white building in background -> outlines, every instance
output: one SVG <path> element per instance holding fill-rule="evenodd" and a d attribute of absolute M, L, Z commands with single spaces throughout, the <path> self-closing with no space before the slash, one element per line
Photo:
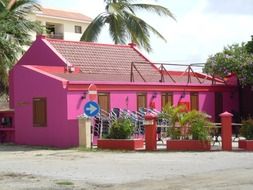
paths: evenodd
<path fill-rule="evenodd" d="M 46 8 L 41 8 L 41 10 L 40 11 L 36 13 L 36 20 L 42 23 L 43 26 L 45 26 L 45 32 L 48 38 L 61 39 L 73 41 L 80 41 L 81 36 L 89 24 L 92 20 L 92 19 L 80 13 L 64 11 L 62 10 L 58 10 Z"/>

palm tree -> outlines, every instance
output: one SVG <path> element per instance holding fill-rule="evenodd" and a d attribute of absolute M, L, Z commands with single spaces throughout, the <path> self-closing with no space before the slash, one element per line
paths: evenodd
<path fill-rule="evenodd" d="M 30 31 L 41 32 L 41 27 L 37 22 L 29 20 L 29 16 L 33 14 L 35 10 L 39 10 L 39 5 L 33 0 L 0 0 L 0 72 L 1 76 L 0 81 L 0 93 L 7 93 L 8 87 L 8 71 L 22 54 L 25 50 L 23 48 L 31 43 L 30 36 Z"/>
<path fill-rule="evenodd" d="M 116 44 L 125 44 L 129 40 L 134 43 L 136 43 L 139 47 L 143 47 L 147 52 L 151 52 L 150 39 L 150 31 L 165 41 L 166 40 L 157 30 L 140 18 L 136 16 L 135 11 L 138 10 L 144 10 L 152 12 L 157 14 L 160 16 L 168 16 L 175 19 L 172 13 L 166 8 L 162 6 L 150 4 L 132 3 L 135 0 L 104 0 L 106 4 L 105 11 L 99 14 L 89 25 L 81 37 L 81 41 L 97 41 L 98 36 L 102 28 L 105 24 L 109 24 L 109 31 L 111 36 Z"/>

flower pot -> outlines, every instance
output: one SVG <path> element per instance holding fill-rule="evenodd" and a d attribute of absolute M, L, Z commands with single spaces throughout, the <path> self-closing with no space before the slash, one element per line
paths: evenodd
<path fill-rule="evenodd" d="M 167 140 L 167 150 L 171 150 L 176 151 L 176 150 L 181 151 L 209 151 L 211 147 L 211 146 L 209 141 L 193 140 Z"/>
<path fill-rule="evenodd" d="M 238 143 L 238 147 L 244 149 L 248 151 L 253 151 L 253 140 L 239 140 Z"/>
<path fill-rule="evenodd" d="M 142 139 L 98 139 L 97 146 L 100 149 L 104 149 L 121 150 L 135 150 L 144 148 L 144 140 Z"/>

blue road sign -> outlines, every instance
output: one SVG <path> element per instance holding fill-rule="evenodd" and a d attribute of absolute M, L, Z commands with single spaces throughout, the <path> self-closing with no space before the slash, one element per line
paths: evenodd
<path fill-rule="evenodd" d="M 86 103 L 84 107 L 84 112 L 87 116 L 92 117 L 96 116 L 99 112 L 100 111 L 100 107 L 99 106 L 96 102 L 92 101 L 90 101 Z"/>

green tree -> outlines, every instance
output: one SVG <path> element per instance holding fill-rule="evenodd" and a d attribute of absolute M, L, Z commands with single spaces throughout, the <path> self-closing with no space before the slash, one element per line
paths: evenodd
<path fill-rule="evenodd" d="M 246 46 L 247 52 L 249 53 L 253 53 L 253 34 L 251 37 L 251 41 L 248 41 L 245 46 Z"/>
<path fill-rule="evenodd" d="M 0 93 L 7 93 L 8 89 L 8 71 L 14 64 L 17 60 L 24 52 L 24 47 L 31 44 L 31 39 L 30 32 L 34 31 L 37 32 L 42 32 L 41 27 L 39 23 L 30 20 L 28 17 L 35 13 L 33 12 L 39 9 L 39 5 L 33 0 L 0 0 L 0 76 L 1 74 L 0 82 Z"/>
<path fill-rule="evenodd" d="M 207 61 L 203 70 L 206 73 L 216 76 L 225 77 L 232 73 L 236 74 L 238 78 L 241 85 L 253 84 L 253 72 L 252 74 L 253 66 L 253 54 L 248 51 L 249 49 L 247 45 L 248 43 L 247 44 L 243 43 L 239 44 L 235 44 L 230 46 L 225 47 L 223 51 L 215 54 L 215 55 L 209 57 Z"/>
<path fill-rule="evenodd" d="M 109 25 L 109 32 L 115 44 L 125 44 L 130 41 L 137 44 L 139 47 L 143 47 L 147 52 L 151 51 L 150 38 L 150 31 L 156 35 L 160 38 L 166 41 L 166 40 L 156 29 L 140 18 L 136 14 L 136 10 L 143 10 L 152 12 L 161 16 L 168 16 L 174 19 L 172 13 L 166 8 L 162 6 L 158 5 L 148 4 L 134 3 L 133 4 L 134 0 L 104 0 L 106 5 L 105 12 L 100 13 L 89 25 L 81 37 L 81 41 L 96 41 L 103 27 L 107 24 Z"/>

